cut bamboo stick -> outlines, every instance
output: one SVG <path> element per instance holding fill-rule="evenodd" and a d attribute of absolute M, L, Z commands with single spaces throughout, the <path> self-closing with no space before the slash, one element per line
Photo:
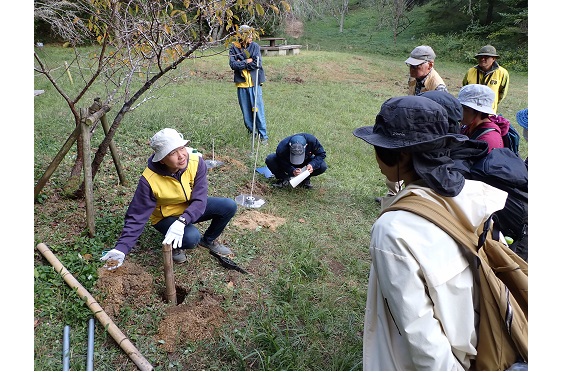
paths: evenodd
<path fill-rule="evenodd" d="M 39 243 L 36 247 L 62 277 L 69 286 L 76 291 L 80 298 L 84 300 L 87 305 L 104 328 L 113 338 L 117 343 L 126 353 L 137 366 L 140 370 L 149 371 L 153 370 L 153 366 L 147 361 L 130 341 L 121 331 L 92 296 L 73 276 L 62 264 L 48 247 L 43 243 Z"/>

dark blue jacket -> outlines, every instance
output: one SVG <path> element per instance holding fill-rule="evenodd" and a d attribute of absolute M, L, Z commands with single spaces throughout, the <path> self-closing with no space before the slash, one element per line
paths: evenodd
<path fill-rule="evenodd" d="M 251 74 L 254 85 L 257 85 L 256 78 L 256 71 L 258 68 L 258 82 L 261 83 L 265 82 L 265 73 L 262 64 L 260 46 L 255 42 L 251 42 L 246 48 L 242 48 L 240 42 L 235 42 L 231 44 L 229 52 L 229 64 L 234 73 L 234 82 L 239 83 L 246 82 L 241 72 L 243 70 L 248 70 Z M 254 59 L 250 64 L 245 61 L 249 58 Z"/>
<path fill-rule="evenodd" d="M 316 137 L 308 133 L 298 133 L 287 137 L 280 141 L 276 149 L 277 160 L 282 170 L 287 169 L 289 174 L 293 173 L 294 169 L 302 167 L 310 163 L 314 169 L 319 169 L 321 166 L 326 156 L 326 152 Z M 289 143 L 291 138 L 297 135 L 301 135 L 306 139 L 307 145 L 305 149 L 305 161 L 300 165 L 293 165 L 290 161 L 290 148 Z"/>

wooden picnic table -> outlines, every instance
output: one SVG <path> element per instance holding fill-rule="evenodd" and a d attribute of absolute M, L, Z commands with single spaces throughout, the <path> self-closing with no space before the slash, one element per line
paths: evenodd
<path fill-rule="evenodd" d="M 267 37 L 265 38 L 260 38 L 261 41 L 269 41 L 269 46 L 271 47 L 275 47 L 277 41 L 284 41 L 284 44 L 286 44 L 286 38 L 278 37 Z"/>

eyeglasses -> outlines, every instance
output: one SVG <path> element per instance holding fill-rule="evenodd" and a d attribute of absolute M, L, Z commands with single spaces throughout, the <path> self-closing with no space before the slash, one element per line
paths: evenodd
<path fill-rule="evenodd" d="M 427 63 L 427 61 L 424 62 L 417 65 L 414 65 L 407 63 L 407 66 L 411 68 L 412 69 L 417 69 L 421 66 Z"/>

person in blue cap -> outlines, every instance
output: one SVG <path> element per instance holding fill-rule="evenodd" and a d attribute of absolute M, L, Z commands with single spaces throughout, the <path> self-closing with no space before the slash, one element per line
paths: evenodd
<path fill-rule="evenodd" d="M 298 133 L 287 137 L 280 141 L 275 152 L 268 155 L 265 160 L 265 164 L 274 175 L 276 180 L 271 186 L 281 188 L 289 186 L 290 179 L 300 174 L 306 169 L 311 173 L 299 186 L 308 189 L 312 189 L 311 177 L 315 177 L 325 172 L 327 168 L 325 160 L 326 152 L 320 142 L 314 135 L 307 133 Z"/>

